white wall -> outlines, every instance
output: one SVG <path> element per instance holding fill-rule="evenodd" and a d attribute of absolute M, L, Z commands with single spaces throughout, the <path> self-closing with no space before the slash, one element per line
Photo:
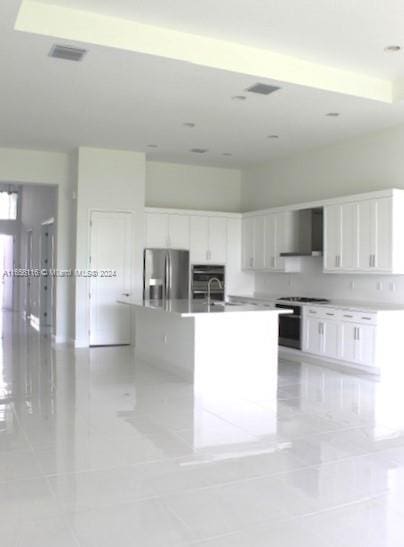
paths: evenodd
<path fill-rule="evenodd" d="M 57 187 L 34 185 L 29 186 L 23 186 L 20 193 L 21 197 L 20 254 L 20 263 L 22 267 L 26 267 L 27 261 L 27 231 L 32 229 L 32 264 L 34 269 L 41 267 L 41 223 L 53 217 L 56 221 L 57 227 Z M 30 301 L 31 313 L 40 320 L 40 279 L 35 277 L 31 279 Z M 22 278 L 19 281 L 20 290 L 19 292 L 20 308 L 23 311 L 26 300 L 26 279 Z"/>
<path fill-rule="evenodd" d="M 147 161 L 146 166 L 146 205 L 152 207 L 165 207 L 233 212 L 239 212 L 241 205 L 241 174 L 239 170 L 151 161 Z"/>
<path fill-rule="evenodd" d="M 56 185 L 58 189 L 57 223 L 57 268 L 64 269 L 74 267 L 74 247 L 75 233 L 73 191 L 75 182 L 74 163 L 74 155 L 52 152 L 4 148 L 0 148 L 0 183 Z M 72 313 L 72 302 L 74 298 L 74 283 L 70 278 L 56 279 L 56 339 L 61 342 L 69 340 L 73 336 L 74 324 L 74 317 Z"/>
<path fill-rule="evenodd" d="M 404 125 L 395 128 L 354 139 L 332 146 L 313 150 L 286 158 L 277 159 L 266 165 L 244 170 L 242 174 L 242 211 L 264 209 L 270 207 L 377 190 L 395 187 L 404 189 Z"/>
<path fill-rule="evenodd" d="M 262 209 L 272 207 L 395 187 L 404 189 L 404 126 L 398 127 L 328 147 L 314 150 L 290 157 L 276 160 L 266 165 L 244 170 L 242 176 L 242 207 L 244 211 Z M 404 303 L 404 276 L 380 276 L 323 274 L 320 259 L 304 259 L 303 273 L 293 274 L 279 274 L 271 273 L 255 275 L 255 292 L 277 295 L 303 295 L 347 299 Z"/>
<path fill-rule="evenodd" d="M 76 269 L 89 270 L 89 222 L 91 210 L 114 210 L 129 211 L 134 214 L 134 245 L 133 249 L 134 265 L 134 294 L 140 296 L 142 292 L 142 259 L 144 240 L 145 167 L 145 155 L 141 153 L 113 150 L 86 148 L 80 148 L 78 155 L 77 212 Z M 88 333 L 89 329 L 89 287 L 87 278 L 76 278 L 76 308 L 75 312 L 76 324 L 75 343 L 76 347 L 86 347 L 89 343 Z"/>

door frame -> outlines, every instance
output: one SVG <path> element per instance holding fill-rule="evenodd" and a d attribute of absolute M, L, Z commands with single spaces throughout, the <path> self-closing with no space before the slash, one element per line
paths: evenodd
<path fill-rule="evenodd" d="M 26 270 L 33 270 L 33 229 L 31 228 L 26 230 Z M 26 279 L 25 301 L 24 304 L 24 314 L 26 319 L 30 319 L 32 309 L 31 306 L 31 278 L 29 274 Z"/>
<path fill-rule="evenodd" d="M 92 250 L 91 245 L 92 241 L 92 218 L 94 213 L 109 213 L 118 214 L 118 213 L 130 215 L 131 223 L 131 241 L 132 251 L 130 254 L 130 267 L 131 273 L 129 290 L 132 295 L 134 291 L 135 256 L 134 249 L 136 248 L 135 241 L 136 231 L 135 233 L 136 218 L 136 214 L 134 210 L 116 208 L 118 209 L 89 208 L 88 211 L 87 227 L 88 225 L 87 240 L 87 249 L 88 251 L 86 260 L 87 270 L 92 270 L 91 259 L 91 254 Z M 91 336 L 91 300 L 90 296 L 91 292 L 91 277 L 86 277 L 86 295 L 87 297 L 85 301 L 88 330 L 88 347 L 97 347 L 90 344 Z M 135 340 L 132 317 L 133 317 L 131 312 L 131 321 L 132 325 L 129 345 L 133 344 Z"/>
<path fill-rule="evenodd" d="M 56 306 L 56 281 L 54 276 L 46 277 L 40 275 L 40 307 L 39 311 L 40 321 L 40 325 L 51 329 L 53 334 L 55 330 Z M 54 216 L 42 222 L 40 228 L 40 264 L 41 269 L 55 269 L 56 265 L 56 222 Z M 53 234 L 53 244 L 51 250 L 51 264 L 49 264 L 49 260 L 45 263 L 44 256 L 44 240 L 43 238 L 46 227 L 51 227 Z M 50 287 L 50 291 L 47 294 L 46 300 L 44 297 L 45 287 Z M 46 325 L 43 318 L 45 312 L 47 315 L 47 322 Z"/>

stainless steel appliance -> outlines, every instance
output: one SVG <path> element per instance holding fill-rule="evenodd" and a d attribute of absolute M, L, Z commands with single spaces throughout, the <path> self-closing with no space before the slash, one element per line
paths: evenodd
<path fill-rule="evenodd" d="M 225 267 L 222 265 L 192 265 L 192 273 L 191 277 L 192 281 L 191 286 L 191 294 L 193 299 L 206 299 L 208 296 L 208 286 L 211 279 L 216 278 L 220 283 L 212 281 L 210 288 L 210 293 L 212 300 L 223 301 L 225 297 Z"/>
<path fill-rule="evenodd" d="M 306 303 L 327 303 L 328 299 L 304 297 L 294 297 L 281 297 L 276 305 L 277 308 L 284 309 L 293 309 L 293 314 L 279 315 L 279 345 L 286 347 L 297 349 L 302 349 L 302 308 L 301 304 Z M 286 302 L 284 303 L 279 303 L 279 301 Z"/>
<path fill-rule="evenodd" d="M 190 264 L 189 255 L 189 251 L 169 249 L 144 249 L 143 299 L 148 300 L 189 299 L 189 270 Z"/>

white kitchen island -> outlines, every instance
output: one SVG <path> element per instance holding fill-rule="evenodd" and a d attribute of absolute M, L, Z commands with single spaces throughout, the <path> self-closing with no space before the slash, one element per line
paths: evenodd
<path fill-rule="evenodd" d="M 152 301 L 143 302 L 129 297 L 122 297 L 119 302 L 133 307 L 135 315 L 135 347 L 136 357 L 142 360 L 182 375 L 194 381 L 195 391 L 215 397 L 215 392 L 222 397 L 224 393 L 253 400 L 267 400 L 273 398 L 273 392 L 277 385 L 278 347 L 278 315 L 292 311 L 277 309 L 271 306 L 209 304 L 188 300 Z"/>

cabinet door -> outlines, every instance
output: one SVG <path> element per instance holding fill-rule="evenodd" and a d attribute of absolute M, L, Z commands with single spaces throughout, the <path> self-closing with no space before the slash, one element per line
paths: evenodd
<path fill-rule="evenodd" d="M 255 221 L 254 217 L 247 217 L 242 220 L 242 269 L 247 270 L 254 269 L 254 225 Z"/>
<path fill-rule="evenodd" d="M 342 359 L 351 362 L 355 362 L 357 358 L 356 336 L 358 325 L 354 323 L 344 322 L 341 326 L 341 341 L 340 354 Z"/>
<path fill-rule="evenodd" d="M 191 263 L 196 264 L 200 264 L 207 263 L 209 260 L 208 250 L 209 244 L 209 218 L 201 216 L 190 216 L 190 235 L 191 257 Z"/>
<path fill-rule="evenodd" d="M 339 324 L 337 321 L 325 320 L 324 319 L 322 328 L 323 340 L 323 351 L 325 356 L 332 358 L 339 358 Z"/>
<path fill-rule="evenodd" d="M 356 334 L 356 362 L 365 365 L 370 366 L 374 366 L 375 354 L 375 347 L 376 327 L 372 326 L 358 324 Z"/>
<path fill-rule="evenodd" d="M 358 203 L 348 203 L 341 206 L 341 270 L 353 270 L 357 269 L 359 265 L 358 248 Z"/>
<path fill-rule="evenodd" d="M 374 246 L 373 255 L 374 255 L 373 262 L 374 266 L 373 267 L 379 271 L 392 271 L 393 267 L 392 252 L 393 230 L 393 203 L 392 198 L 382 198 L 373 201 L 372 207 L 373 215 L 374 235 L 373 248 Z"/>
<path fill-rule="evenodd" d="M 146 213 L 146 247 L 157 248 L 166 248 L 169 246 L 168 229 L 168 214 L 152 213 Z"/>
<path fill-rule="evenodd" d="M 325 206 L 324 215 L 325 228 L 324 251 L 324 270 L 336 271 L 340 268 L 341 260 L 341 217 L 342 217 L 340 205 Z"/>
<path fill-rule="evenodd" d="M 209 262 L 217 264 L 226 264 L 227 235 L 227 219 L 220 217 L 209 217 L 209 234 L 208 257 Z"/>
<path fill-rule="evenodd" d="M 370 271 L 373 267 L 372 257 L 374 253 L 375 222 L 375 216 L 374 203 L 370 200 L 369 200 L 358 203 L 358 235 L 359 269 L 363 271 Z"/>
<path fill-rule="evenodd" d="M 276 253 L 277 249 L 276 248 L 277 221 L 277 214 L 270 214 L 265 217 L 265 244 L 264 257 L 265 269 L 270 270 L 274 270 L 278 267 L 278 263 Z"/>
<path fill-rule="evenodd" d="M 168 222 L 169 244 L 170 248 L 177 249 L 186 249 L 186 250 L 190 248 L 190 223 L 188 215 L 180 215 L 170 214 L 168 217 Z"/>
<path fill-rule="evenodd" d="M 254 247 L 253 251 L 254 257 L 254 270 L 261 270 L 265 268 L 265 253 L 266 231 L 266 216 L 257 216 L 254 220 L 254 235 L 253 239 L 254 243 Z"/>
<path fill-rule="evenodd" d="M 319 355 L 323 353 L 323 344 L 322 327 L 323 323 L 320 319 L 312 317 L 305 317 L 304 322 L 304 331 L 303 350 L 311 353 Z"/>

